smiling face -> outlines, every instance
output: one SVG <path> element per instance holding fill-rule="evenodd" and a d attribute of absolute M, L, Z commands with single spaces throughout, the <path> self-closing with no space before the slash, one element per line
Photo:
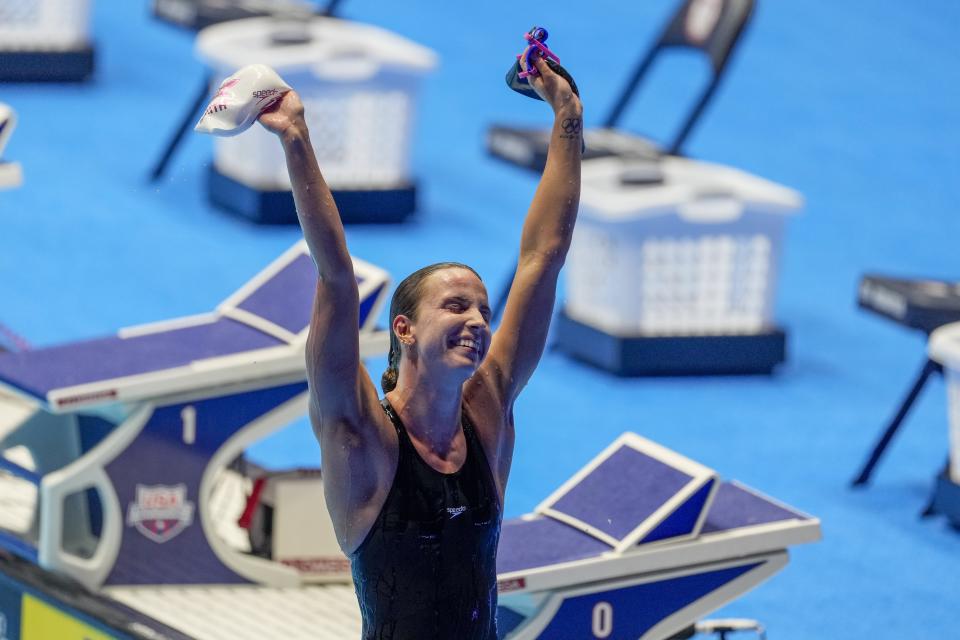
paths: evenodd
<path fill-rule="evenodd" d="M 485 287 L 476 274 L 464 268 L 446 268 L 433 273 L 424 281 L 415 319 L 399 316 L 394 320 L 394 330 L 415 352 L 419 365 L 426 371 L 442 374 L 447 371 L 456 371 L 463 382 L 475 371 L 485 356 L 490 344 L 490 310 Z"/>

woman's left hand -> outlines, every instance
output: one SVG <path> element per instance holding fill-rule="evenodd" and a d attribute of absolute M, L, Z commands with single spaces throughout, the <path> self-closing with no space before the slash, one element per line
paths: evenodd
<path fill-rule="evenodd" d="M 531 57 L 538 74 L 526 76 L 527 81 L 540 97 L 552 107 L 555 113 L 565 109 L 574 108 L 578 110 L 582 108 L 579 98 L 573 90 L 569 82 L 561 76 L 553 71 L 543 58 L 535 52 Z M 521 68 L 526 72 L 526 51 L 520 57 Z"/>

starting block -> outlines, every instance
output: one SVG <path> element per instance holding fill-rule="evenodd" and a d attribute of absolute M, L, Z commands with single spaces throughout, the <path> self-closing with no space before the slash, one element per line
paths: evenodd
<path fill-rule="evenodd" d="M 4 532 L 4 546 L 49 570 L 70 576 L 91 589 L 118 584 L 266 582 L 291 585 L 301 583 L 296 570 L 238 551 L 227 542 L 237 536 L 220 533 L 214 515 L 216 491 L 228 466 L 238 463 L 246 446 L 307 412 L 304 352 L 316 285 L 316 270 L 304 242 L 300 242 L 210 313 L 121 330 L 116 336 L 0 356 L 0 385 L 18 400 L 0 406 L 0 470 L 34 486 L 38 501 L 30 520 Z M 355 259 L 354 266 L 360 294 L 361 358 L 387 352 L 388 332 L 375 330 L 374 321 L 387 293 L 389 278 L 385 271 Z M 8 452 L 15 451 L 24 463 L 14 462 Z"/>
<path fill-rule="evenodd" d="M 504 523 L 498 557 L 500 606 L 498 617 L 501 634 L 511 640 L 538 638 L 614 638 L 665 639 L 693 627 L 697 620 L 742 595 L 786 566 L 788 546 L 820 539 L 819 521 L 734 482 L 722 482 L 715 472 L 639 436 L 628 432 L 619 438 L 530 514 Z"/>
<path fill-rule="evenodd" d="M 289 640 L 358 637 L 361 622 L 346 559 L 332 543 L 332 527 L 323 511 L 322 476 L 317 469 L 270 473 L 244 458 L 245 447 L 308 413 L 303 350 L 317 276 L 304 243 L 297 244 L 211 313 L 122 330 L 114 337 L 0 356 L 0 609 L 9 639 L 31 640 L 49 620 L 91 638 L 171 640 L 281 637 Z M 697 621 L 785 567 L 789 546 L 819 539 L 819 521 L 738 484 L 721 480 L 716 472 L 629 432 L 620 437 L 529 514 L 504 522 L 498 555 L 499 627 L 503 640 L 588 637 L 662 640 L 696 630 Z M 361 303 L 360 357 L 385 352 L 389 335 L 373 326 L 390 280 L 384 271 L 355 259 Z"/>

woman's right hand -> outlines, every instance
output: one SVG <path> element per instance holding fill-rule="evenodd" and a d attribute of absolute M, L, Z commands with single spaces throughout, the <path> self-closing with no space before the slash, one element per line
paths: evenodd
<path fill-rule="evenodd" d="M 258 117 L 259 122 L 270 132 L 282 137 L 298 131 L 302 133 L 306 129 L 304 117 L 304 105 L 295 91 L 291 90 L 282 96 L 282 98 L 271 105 Z"/>

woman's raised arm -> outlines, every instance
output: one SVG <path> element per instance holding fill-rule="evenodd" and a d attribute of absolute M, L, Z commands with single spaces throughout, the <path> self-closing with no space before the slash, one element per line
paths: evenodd
<path fill-rule="evenodd" d="M 346 423 L 358 425 L 371 400 L 376 403 L 376 390 L 359 361 L 359 306 L 358 291 L 351 258 L 347 248 L 344 230 L 333 196 L 322 175 L 310 140 L 302 103 L 295 91 L 290 91 L 276 104 L 259 117 L 260 124 L 280 138 L 284 151 L 299 221 L 319 275 L 306 353 L 308 378 L 312 389 L 313 415 L 318 422 L 315 426 Z"/>
<path fill-rule="evenodd" d="M 535 58 L 538 75 L 527 77 L 530 84 L 554 110 L 554 120 L 545 168 L 523 226 L 518 264 L 504 310 L 503 320 L 494 337 L 488 357 L 492 368 L 497 373 L 503 403 L 510 404 L 525 384 L 536 367 L 543 352 L 554 304 L 558 274 L 565 260 L 570 244 L 579 203 L 582 144 L 582 104 L 569 83 L 554 71 L 541 59 Z"/>

